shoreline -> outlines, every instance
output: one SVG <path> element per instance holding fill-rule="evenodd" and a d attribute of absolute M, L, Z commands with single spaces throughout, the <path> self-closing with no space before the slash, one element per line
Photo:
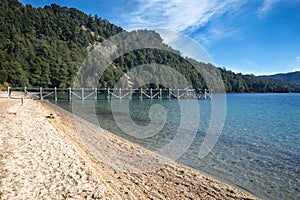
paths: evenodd
<path fill-rule="evenodd" d="M 138 198 L 167 199 L 186 199 L 191 198 L 204 199 L 208 198 L 213 199 L 259 199 L 236 185 L 232 186 L 206 174 L 203 174 L 191 168 L 165 159 L 142 147 L 132 143 L 86 121 L 79 118 L 75 117 L 70 113 L 51 103 L 32 100 L 25 100 L 24 105 L 20 107 L 20 101 L 0 99 L 1 106 L 9 102 L 15 101 L 15 105 L 20 111 L 31 108 L 30 113 L 25 114 L 29 121 L 28 116 L 35 115 L 39 112 L 38 120 L 48 123 L 47 127 L 54 129 L 54 135 L 70 146 L 84 164 L 90 171 L 90 176 L 99 180 L 99 188 L 105 188 L 101 198 L 108 199 L 134 199 Z M 135 172 L 136 169 L 140 169 L 145 161 L 149 162 L 147 168 L 152 164 L 158 163 L 160 168 L 154 165 L 153 171 L 145 171 Z M 105 140 L 99 143 L 89 146 L 88 140 L 92 137 L 98 139 Z M 51 114 L 55 114 L 55 119 L 49 119 L 45 117 Z M 125 154 L 129 157 L 125 158 L 118 156 L 121 152 L 121 156 Z M 131 162 L 129 166 L 124 166 L 124 162 Z M 96 154 L 90 150 L 99 147 L 95 150 Z M 0 194 L 3 194 L 2 184 Z M 139 161 L 139 165 L 132 165 Z M 78 127 L 84 127 L 79 131 Z M 14 115 L 7 117 L 14 118 Z M 78 133 L 81 130 L 84 134 Z M 16 113 L 17 118 L 20 114 Z M 127 168 L 133 166 L 136 168 Z M 7 111 L 3 115 L 7 115 Z"/>
<path fill-rule="evenodd" d="M 264 197 L 264 195 L 260 193 L 254 193 L 250 191 L 250 190 L 231 181 L 229 181 L 225 179 L 220 176 L 215 175 L 208 172 L 203 171 L 198 169 L 196 169 L 187 165 L 182 164 L 172 160 L 171 162 L 173 162 L 186 168 L 191 169 L 191 170 L 218 181 L 226 184 L 237 189 L 254 196 L 257 198 L 266 198 L 268 197 Z M 66 114 L 67 115 L 72 115 L 74 118 L 74 114 L 67 110 L 66 110 L 59 106 L 55 104 L 50 101 L 41 101 L 41 105 L 42 104 L 54 110 L 59 110 L 59 112 L 62 112 Z M 120 136 L 109 130 L 103 129 L 104 130 L 107 132 L 109 132 L 116 137 L 120 138 L 125 141 L 131 143 L 132 143 L 136 146 L 138 146 L 141 148 L 145 149 L 150 152 L 156 154 L 156 152 L 154 152 L 138 144 L 128 140 L 127 139 Z M 167 160 L 169 159 L 164 157 L 160 155 L 158 155 L 163 159 Z M 79 117 L 75 117 L 80 119 L 86 121 L 86 120 Z M 91 123 L 92 124 L 93 123 L 89 122 L 87 123 Z M 99 127 L 96 125 L 95 125 L 95 126 Z"/>

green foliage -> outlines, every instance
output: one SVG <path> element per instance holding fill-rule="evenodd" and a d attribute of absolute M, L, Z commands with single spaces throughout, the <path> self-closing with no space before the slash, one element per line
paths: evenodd
<path fill-rule="evenodd" d="M 172 87 L 180 85 L 178 78 L 171 76 L 174 74 L 167 71 L 158 71 L 161 69 L 156 65 L 164 65 L 176 70 L 180 74 L 184 75 L 185 79 L 189 82 L 192 88 L 202 88 L 206 87 L 203 79 L 195 68 L 185 59 L 184 59 L 179 55 L 171 51 L 167 51 L 159 49 L 142 49 L 140 50 L 136 50 L 121 56 L 114 61 L 113 65 L 108 68 L 104 73 L 99 82 L 99 87 L 115 87 L 118 80 L 127 72 L 135 67 L 147 64 L 149 64 L 148 67 L 144 67 L 143 70 L 134 76 L 137 77 L 133 86 L 134 88 L 139 87 L 143 80 L 147 79 L 151 80 L 152 84 L 145 85 L 145 87 L 158 88 L 164 88 L 169 86 L 171 82 Z M 160 84 L 154 84 L 157 83 L 162 83 Z"/>
<path fill-rule="evenodd" d="M 8 89 L 9 85 L 7 82 L 2 82 L 4 83 L 0 84 L 0 91 L 3 90 L 4 90 L 4 91 Z"/>
<path fill-rule="evenodd" d="M 105 64 L 105 60 L 87 60 L 88 53 L 92 53 L 95 45 L 114 35 L 123 32 L 122 28 L 116 26 L 98 16 L 87 15 L 77 9 L 62 7 L 54 4 L 40 8 L 34 8 L 30 5 L 24 6 L 16 0 L 1 0 L 0 5 L 0 84 L 5 85 L 26 87 L 72 87 L 79 69 L 84 62 L 91 65 L 96 62 Z M 266 79 L 234 73 L 224 69 L 217 69 L 211 64 L 200 63 L 188 58 L 184 59 L 179 52 L 172 49 L 163 44 L 159 35 L 153 31 L 143 30 L 129 36 L 125 34 L 125 36 L 134 38 L 123 38 L 123 48 L 143 46 L 143 41 L 138 40 L 137 35 L 146 33 L 147 43 L 155 41 L 162 44 L 164 50 L 160 49 L 142 49 L 133 51 L 119 57 L 106 69 L 102 75 L 91 67 L 87 72 L 95 77 L 84 81 L 89 85 L 95 85 L 99 81 L 98 87 L 130 87 L 128 80 L 123 79 L 124 75 L 138 66 L 149 64 L 149 68 L 145 70 L 134 72 L 136 78 L 131 86 L 136 87 L 158 88 L 173 87 L 182 84 L 178 78 L 158 65 L 162 65 L 170 67 L 183 75 L 193 88 L 211 88 L 215 91 L 222 91 L 224 81 L 226 92 L 300 92 L 300 85 L 276 80 Z M 143 84 L 148 79 L 151 83 Z M 221 78 L 216 78 L 219 73 Z"/>
<path fill-rule="evenodd" d="M 291 83 L 285 82 L 281 80 L 272 79 L 264 78 L 257 77 L 253 75 L 247 75 L 237 74 L 225 69 L 225 68 L 221 69 L 220 67 L 220 69 L 224 83 L 227 92 L 239 93 L 243 92 L 254 93 L 254 92 L 259 93 L 283 93 L 296 92 L 300 92 L 300 85 L 295 83 Z"/>
<path fill-rule="evenodd" d="M 81 64 L 87 55 L 87 47 L 91 44 L 103 41 L 104 39 L 122 31 L 122 29 L 96 16 L 87 15 L 73 8 L 60 7 L 54 4 L 40 8 L 34 8 L 30 5 L 24 6 L 16 0 L 5 0 L 0 2 L 0 83 L 7 82 L 12 86 L 43 87 L 68 87 L 72 86 L 74 78 Z"/>
<path fill-rule="evenodd" d="M 284 74 L 278 74 L 267 76 L 260 76 L 260 78 L 271 79 L 279 80 L 282 81 L 290 83 L 295 83 L 300 84 L 300 71 L 295 71 L 297 72 L 293 72 Z"/>

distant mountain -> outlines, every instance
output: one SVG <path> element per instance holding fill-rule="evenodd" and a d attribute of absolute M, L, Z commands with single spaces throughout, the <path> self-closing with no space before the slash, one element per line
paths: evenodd
<path fill-rule="evenodd" d="M 258 77 L 253 75 L 244 75 L 240 73 L 235 73 L 231 71 L 224 68 L 222 69 L 220 68 L 223 81 L 225 85 L 226 91 L 232 93 L 290 93 L 288 92 L 299 93 L 300 91 L 300 84 L 294 83 L 285 82 L 281 80 L 275 79 Z"/>
<path fill-rule="evenodd" d="M 287 83 L 295 83 L 300 84 L 300 71 L 295 71 L 297 72 L 286 73 L 282 73 L 273 75 L 269 75 L 259 76 L 259 78 L 263 78 L 272 79 L 280 80 Z"/>

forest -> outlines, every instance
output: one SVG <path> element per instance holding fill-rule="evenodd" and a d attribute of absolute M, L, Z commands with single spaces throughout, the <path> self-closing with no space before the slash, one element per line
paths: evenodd
<path fill-rule="evenodd" d="M 43 7 L 35 8 L 30 5 L 23 5 L 16 0 L 1 0 L 0 6 L 0 86 L 23 87 L 57 87 L 61 88 L 74 87 L 74 80 L 80 68 L 89 54 L 93 51 L 95 46 L 115 35 L 125 32 L 122 28 L 113 24 L 97 15 L 88 15 L 74 8 L 63 7 L 53 4 Z M 204 80 L 206 79 L 193 67 L 196 65 L 206 69 L 214 69 L 219 71 L 227 92 L 300 92 L 300 85 L 292 82 L 290 83 L 283 80 L 258 77 L 251 75 L 247 75 L 237 74 L 224 68 L 217 68 L 211 64 L 198 62 L 181 56 L 179 52 L 172 49 L 164 44 L 158 33 L 152 31 L 143 30 L 134 32 L 137 34 L 146 34 L 152 39 L 161 43 L 165 50 L 149 48 L 135 50 L 127 53 L 116 58 L 98 79 L 97 86 L 103 88 L 109 87 L 112 88 L 117 86 L 119 79 L 136 66 L 147 64 L 152 65 L 152 70 L 145 71 L 136 84 L 141 87 L 143 77 L 152 77 L 154 81 L 159 76 L 157 64 L 166 65 L 176 70 L 183 75 L 193 88 L 204 88 L 209 87 Z M 171 81 L 176 83 L 176 79 L 171 76 L 164 77 L 160 84 L 146 84 L 142 87 L 151 88 L 163 88 L 167 86 L 163 82 Z M 124 81 L 121 86 L 128 87 L 128 83 Z"/>

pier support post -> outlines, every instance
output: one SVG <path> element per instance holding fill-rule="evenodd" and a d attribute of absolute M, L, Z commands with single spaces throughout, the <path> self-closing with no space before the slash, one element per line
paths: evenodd
<path fill-rule="evenodd" d="M 130 92 L 129 99 L 132 99 L 133 92 L 131 87 L 130 89 Z"/>
<path fill-rule="evenodd" d="M 71 102 L 72 98 L 72 93 L 71 88 L 68 88 L 68 92 L 69 90 L 68 95 L 69 93 L 68 98 Z"/>
<path fill-rule="evenodd" d="M 110 90 L 111 89 L 107 88 L 107 98 L 109 101 L 110 97 Z"/>
<path fill-rule="evenodd" d="M 204 92 L 204 98 L 206 101 L 207 97 L 207 89 L 205 89 Z"/>
<path fill-rule="evenodd" d="M 24 96 L 26 99 L 27 93 L 27 87 L 24 87 Z"/>
<path fill-rule="evenodd" d="M 123 89 L 119 88 L 119 98 L 121 101 L 122 91 L 121 90 Z"/>
<path fill-rule="evenodd" d="M 179 89 L 177 89 L 177 99 L 181 98 L 180 97 L 179 93 Z"/>
<path fill-rule="evenodd" d="M 54 100 L 57 101 L 57 88 L 55 86 L 54 91 Z"/>
<path fill-rule="evenodd" d="M 85 99 L 84 94 L 84 88 L 81 88 L 81 100 L 84 100 Z"/>
<path fill-rule="evenodd" d="M 140 99 L 144 98 L 142 97 L 143 93 L 142 95 L 143 92 L 141 87 L 140 92 Z"/>
<path fill-rule="evenodd" d="M 212 99 L 212 89 L 208 89 L 207 92 L 207 96 L 211 101 Z"/>
<path fill-rule="evenodd" d="M 40 96 L 40 100 L 44 100 L 43 99 L 42 87 L 40 87 L 39 96 Z"/>
<path fill-rule="evenodd" d="M 94 88 L 94 99 L 97 100 L 97 88 L 98 87 Z"/>
<path fill-rule="evenodd" d="M 159 98 L 162 99 L 162 89 L 160 87 L 159 92 Z"/>
<path fill-rule="evenodd" d="M 171 99 L 171 89 L 169 87 L 168 94 L 168 98 Z"/>
<path fill-rule="evenodd" d="M 153 99 L 152 92 L 152 87 L 150 90 L 150 99 Z"/>
<path fill-rule="evenodd" d="M 12 97 L 11 96 L 11 89 L 12 88 L 8 87 L 8 92 L 7 90 L 8 94 L 8 98 Z"/>

